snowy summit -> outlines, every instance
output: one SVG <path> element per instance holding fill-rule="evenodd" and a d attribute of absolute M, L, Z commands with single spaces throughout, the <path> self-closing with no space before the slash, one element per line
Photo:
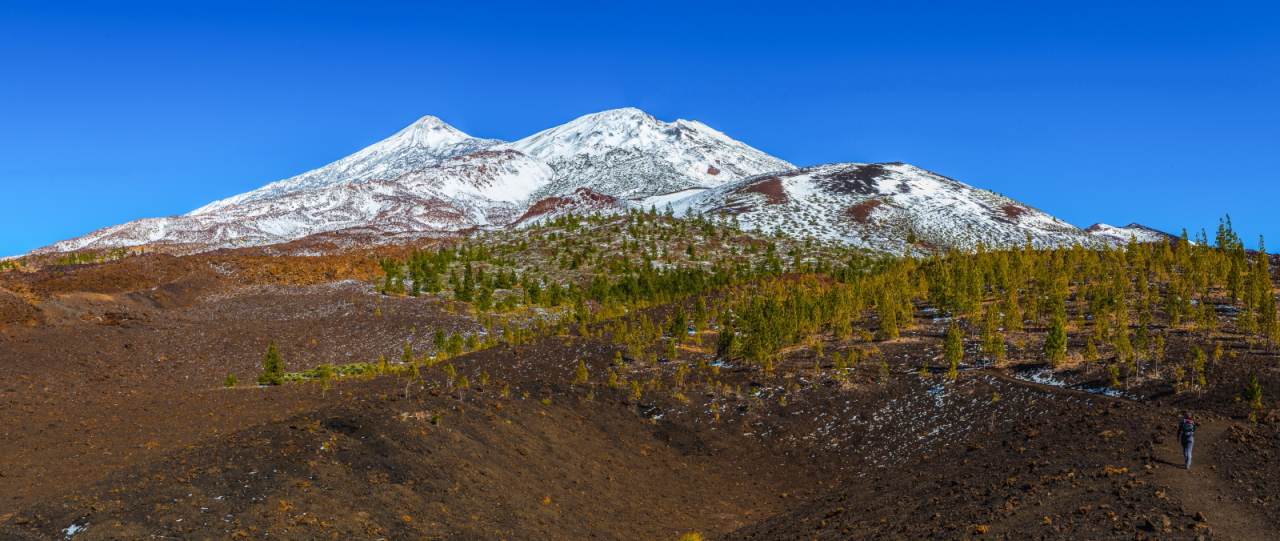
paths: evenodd
<path fill-rule="evenodd" d="M 320 168 L 203 206 L 183 216 L 135 220 L 32 251 L 42 253 L 161 244 L 186 253 L 229 247 L 273 244 L 320 234 L 340 234 L 345 231 L 445 234 L 484 228 L 517 227 L 569 212 L 616 212 L 638 207 L 732 216 L 747 228 L 841 241 L 875 250 L 901 253 L 913 246 L 924 250 L 1031 243 L 1038 246 L 1115 243 L 1116 235 L 1137 235 L 1140 241 L 1158 232 L 1137 225 L 1082 231 L 1027 205 L 905 164 L 827 164 L 800 169 L 694 120 L 663 121 L 632 107 L 586 115 L 514 142 L 472 137 L 432 116 L 425 116 L 386 139 Z"/>

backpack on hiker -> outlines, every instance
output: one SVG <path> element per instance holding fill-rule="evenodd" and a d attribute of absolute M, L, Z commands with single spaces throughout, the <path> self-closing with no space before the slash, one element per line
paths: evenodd
<path fill-rule="evenodd" d="M 1179 438 L 1186 439 L 1193 438 L 1195 429 L 1194 424 L 1190 419 L 1184 419 L 1180 422 L 1179 433 Z"/>

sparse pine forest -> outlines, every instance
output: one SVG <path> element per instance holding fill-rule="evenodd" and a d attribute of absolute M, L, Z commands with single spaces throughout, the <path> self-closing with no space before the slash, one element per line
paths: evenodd
<path fill-rule="evenodd" d="M 412 364 L 431 385 L 430 368 L 445 359 L 490 346 L 517 346 L 543 336 L 603 340 L 616 348 L 608 373 L 609 387 L 629 387 L 628 366 L 656 370 L 639 389 L 663 388 L 662 373 L 682 388 L 691 368 L 704 370 L 726 364 L 774 376 L 780 367 L 807 366 L 810 382 L 883 379 L 890 370 L 863 362 L 918 325 L 932 327 L 934 355 L 923 355 L 915 372 L 953 382 L 965 371 L 1000 365 L 1057 371 L 1068 385 L 1113 394 L 1159 386 L 1169 393 L 1200 393 L 1219 382 L 1216 373 L 1243 352 L 1273 353 L 1280 337 L 1270 260 L 1260 239 L 1256 249 L 1248 249 L 1225 218 L 1211 241 L 1205 233 L 1164 243 L 1131 243 L 1120 249 L 1025 247 L 1001 250 L 952 251 L 921 257 L 886 257 L 817 241 L 767 237 L 737 230 L 730 219 L 676 218 L 667 213 L 633 211 L 621 216 L 567 215 L 530 229 L 492 233 L 439 250 L 414 252 L 406 260 L 382 259 L 378 290 L 386 295 L 423 296 L 449 302 L 482 324 L 485 333 L 462 335 L 436 330 L 428 351 L 417 360 L 406 348 L 397 367 L 357 365 L 333 368 L 336 376 L 397 372 Z M 440 385 L 457 385 L 459 377 L 451 374 Z M 581 383 L 581 372 L 565 378 Z"/>

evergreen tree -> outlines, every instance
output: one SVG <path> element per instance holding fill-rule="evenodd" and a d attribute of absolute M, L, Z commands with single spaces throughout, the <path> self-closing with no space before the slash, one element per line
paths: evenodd
<path fill-rule="evenodd" d="M 1205 365 L 1207 357 L 1198 344 L 1192 344 L 1192 351 L 1191 367 L 1193 371 L 1193 376 L 1196 383 L 1202 387 L 1206 385 L 1205 374 Z"/>
<path fill-rule="evenodd" d="M 964 352 L 963 347 L 963 337 L 958 324 L 953 324 L 947 329 L 944 341 L 944 357 L 948 363 L 948 370 L 947 375 L 948 379 L 955 381 L 958 377 L 957 369 L 960 362 L 962 361 Z"/>
<path fill-rule="evenodd" d="M 1055 314 L 1052 318 L 1049 331 L 1044 344 L 1044 353 L 1051 366 L 1057 367 L 1066 357 L 1067 337 L 1065 327 L 1065 318 L 1059 314 Z"/>
<path fill-rule="evenodd" d="M 881 340 L 893 340 L 899 337 L 899 331 L 897 319 L 897 310 L 892 307 L 887 301 L 877 307 L 878 325 L 878 334 L 877 338 Z"/>
<path fill-rule="evenodd" d="M 583 360 L 579 360 L 573 376 L 572 384 L 579 385 L 587 383 L 589 375 L 588 370 Z"/>
<path fill-rule="evenodd" d="M 728 358 L 736 354 L 737 349 L 736 334 L 734 327 L 731 325 L 727 325 L 720 331 L 717 345 L 716 356 L 723 359 Z"/>
<path fill-rule="evenodd" d="M 1133 349 L 1129 337 L 1127 327 L 1119 326 L 1113 335 L 1112 346 L 1121 362 L 1129 363 L 1133 361 L 1134 357 Z"/>
<path fill-rule="evenodd" d="M 699 297 L 695 303 L 693 315 L 693 324 L 696 331 L 700 332 L 706 330 L 709 316 L 706 304 L 703 298 Z"/>
<path fill-rule="evenodd" d="M 837 352 L 833 356 L 833 366 L 834 378 L 838 381 L 843 381 L 847 380 L 848 366 L 844 356 Z M 849 352 L 852 356 L 852 351 Z"/>
<path fill-rule="evenodd" d="M 262 373 L 258 376 L 257 381 L 259 384 L 282 385 L 285 371 L 285 367 L 281 357 L 273 340 L 269 344 L 268 348 L 264 356 Z"/>
<path fill-rule="evenodd" d="M 1097 362 L 1099 357 L 1096 345 L 1092 337 L 1086 339 L 1086 343 L 1082 351 L 1082 358 L 1087 362 L 1092 363 Z"/>
<path fill-rule="evenodd" d="M 980 334 L 980 352 L 989 359 L 995 361 L 1000 361 L 1004 359 L 1006 354 L 1006 345 L 1003 337 L 997 325 L 997 314 L 994 305 L 987 307 L 984 316 L 983 328 Z"/>
<path fill-rule="evenodd" d="M 1249 380 L 1244 392 L 1244 398 L 1252 409 L 1257 410 L 1262 408 L 1262 391 L 1260 383 L 1256 375 L 1251 373 L 1249 376 Z"/>

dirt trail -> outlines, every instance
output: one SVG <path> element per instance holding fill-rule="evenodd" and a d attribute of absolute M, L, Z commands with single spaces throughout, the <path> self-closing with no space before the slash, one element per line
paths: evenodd
<path fill-rule="evenodd" d="M 1213 466 L 1218 463 L 1213 454 L 1217 443 L 1223 440 L 1231 421 L 1215 420 L 1197 425 L 1192 469 L 1184 471 L 1182 449 L 1176 437 L 1167 437 L 1164 443 L 1154 446 L 1159 462 L 1156 478 L 1159 485 L 1167 485 L 1176 497 L 1182 501 L 1189 513 L 1203 512 L 1207 520 L 1207 524 L 1212 530 L 1212 540 L 1251 541 L 1266 539 L 1280 539 L 1280 530 L 1276 529 L 1269 519 L 1245 503 L 1236 501 L 1226 479 Z"/>

